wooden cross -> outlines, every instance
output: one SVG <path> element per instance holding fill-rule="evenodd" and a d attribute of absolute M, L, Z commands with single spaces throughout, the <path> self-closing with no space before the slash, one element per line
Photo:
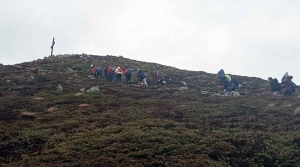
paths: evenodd
<path fill-rule="evenodd" d="M 51 47 L 51 57 L 53 54 L 53 49 L 55 44 L 55 40 L 54 42 L 55 38 L 53 38 L 53 41 Z"/>

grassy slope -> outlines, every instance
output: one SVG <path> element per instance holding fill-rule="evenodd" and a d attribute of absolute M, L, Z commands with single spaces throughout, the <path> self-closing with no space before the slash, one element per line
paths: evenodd
<path fill-rule="evenodd" d="M 201 91 L 217 92 L 222 90 L 217 75 L 201 72 L 194 72 L 181 70 L 170 67 L 126 59 L 121 57 L 105 56 L 92 56 L 85 60 L 76 55 L 71 57 L 60 59 L 47 59 L 19 64 L 19 67 L 13 66 L 0 66 L 0 135 L 0 163 L 9 166 L 176 166 L 300 166 L 300 143 L 299 118 L 293 115 L 294 109 L 300 106 L 299 97 L 277 97 L 271 96 L 266 82 L 258 78 L 235 76 L 242 82 L 247 82 L 244 87 L 238 90 L 246 95 L 237 98 L 231 97 L 220 97 L 201 94 Z M 167 86 L 156 86 L 142 87 L 134 85 L 136 81 L 133 75 L 133 85 L 127 85 L 116 83 L 109 83 L 103 80 L 93 80 L 86 78 L 90 70 L 90 64 L 102 66 L 109 64 L 115 66 L 138 68 L 145 70 L 148 76 L 148 84 L 155 85 L 155 69 L 160 68 L 170 79 Z M 100 92 L 86 93 L 75 96 L 81 88 L 87 89 L 93 86 L 100 86 Z M 182 86 L 181 81 L 186 81 L 189 87 L 189 91 L 180 91 L 176 89 Z M 78 73 L 68 73 L 66 68 L 78 69 Z M 58 84 L 63 86 L 63 92 L 55 91 Z M 78 104 L 89 104 L 89 107 L 81 108 Z M 47 111 L 51 107 L 57 107 L 55 111 L 51 112 Z M 41 96 L 45 99 L 35 99 Z M 31 112 L 23 116 L 24 112 Z M 39 73 L 36 68 L 42 69 Z"/>

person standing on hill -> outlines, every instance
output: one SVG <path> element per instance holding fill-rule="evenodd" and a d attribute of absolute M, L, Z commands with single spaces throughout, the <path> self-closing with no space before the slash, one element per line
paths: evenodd
<path fill-rule="evenodd" d="M 287 71 L 283 76 L 281 80 L 281 83 L 283 83 L 285 79 L 285 78 L 289 77 L 289 75 Z"/>
<path fill-rule="evenodd" d="M 121 82 L 119 83 L 123 82 L 121 81 L 123 72 L 122 71 L 122 70 L 119 66 L 115 71 L 115 72 L 117 76 L 116 79 L 117 77 L 117 82 Z"/>
<path fill-rule="evenodd" d="M 156 73 L 157 77 L 157 83 L 162 85 L 166 83 L 164 80 L 163 72 L 162 72 L 158 70 Z"/>
<path fill-rule="evenodd" d="M 281 85 L 276 78 L 274 80 L 271 76 L 270 78 L 269 76 L 268 81 L 270 83 L 272 92 L 273 92 L 273 95 L 279 95 L 279 93 L 281 89 Z"/>
<path fill-rule="evenodd" d="M 101 67 L 98 67 L 97 70 L 97 74 L 98 74 L 97 78 L 100 76 L 101 79 L 102 77 L 103 72 Z"/>
<path fill-rule="evenodd" d="M 296 91 L 295 90 L 295 86 L 293 86 L 293 81 L 292 83 L 293 76 L 287 76 L 283 78 L 282 86 L 283 94 L 286 95 L 292 95 L 292 92 Z"/>
<path fill-rule="evenodd" d="M 115 81 L 116 77 L 115 67 L 111 67 L 110 77 L 110 81 L 113 82 Z"/>
<path fill-rule="evenodd" d="M 114 73 L 111 66 L 110 65 L 108 66 L 104 69 L 104 74 L 106 78 L 106 81 L 112 82 L 113 81 L 113 77 Z"/>
<path fill-rule="evenodd" d="M 132 73 L 132 69 L 131 68 L 127 68 L 124 73 L 124 74 L 126 78 L 126 83 L 128 84 L 130 82 Z"/>
<path fill-rule="evenodd" d="M 98 78 L 99 73 L 98 68 L 97 66 L 91 65 L 91 69 L 92 67 L 91 71 L 92 73 L 94 78 Z"/>
<path fill-rule="evenodd" d="M 147 81 L 146 83 L 146 79 L 147 77 L 141 69 L 138 69 L 137 74 L 138 72 L 138 80 L 141 85 L 144 85 L 148 86 Z"/>

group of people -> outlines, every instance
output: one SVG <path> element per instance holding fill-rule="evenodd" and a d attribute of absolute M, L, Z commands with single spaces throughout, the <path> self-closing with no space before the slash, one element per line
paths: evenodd
<path fill-rule="evenodd" d="M 133 69 L 129 68 L 129 67 L 125 69 L 124 73 L 121 67 L 119 67 L 115 68 L 109 65 L 102 70 L 102 68 L 97 66 L 91 65 L 93 77 L 97 79 L 98 78 L 102 78 L 103 75 L 107 81 L 111 82 L 115 81 L 118 82 L 122 82 L 122 78 L 123 74 L 125 75 L 126 79 L 126 83 L 129 83 L 131 81 L 131 77 L 133 72 Z M 276 78 L 269 77 L 268 80 L 271 86 L 271 89 L 274 95 L 278 95 L 281 91 L 285 95 L 292 95 L 293 91 L 294 93 L 296 89 L 296 85 L 293 81 L 292 83 L 293 76 L 291 76 L 286 72 L 282 78 L 281 82 L 280 84 Z M 221 69 L 218 73 L 220 77 L 221 81 L 221 84 L 223 84 L 223 94 L 226 95 L 232 95 L 232 94 L 239 85 L 239 81 L 236 79 L 225 73 L 223 69 Z M 147 77 L 143 70 L 139 69 L 137 71 L 137 76 L 138 84 L 148 86 L 147 79 Z M 162 72 L 158 70 L 156 72 L 157 79 L 157 83 L 162 85 L 167 83 L 166 82 L 165 80 Z"/>
<path fill-rule="evenodd" d="M 128 83 L 131 81 L 131 77 L 133 72 L 133 69 L 129 68 L 129 67 L 125 69 L 124 73 L 121 67 L 119 67 L 115 68 L 109 65 L 102 70 L 102 68 L 94 65 L 91 65 L 92 70 L 91 70 L 94 79 L 102 78 L 103 75 L 105 77 L 106 81 L 112 82 L 116 81 L 121 83 L 123 74 L 125 75 L 126 79 L 126 83 Z M 147 79 L 147 77 L 143 70 L 139 69 L 137 71 L 137 76 L 138 84 L 148 86 Z M 157 77 L 157 83 L 162 84 L 166 84 L 165 80 L 164 82 L 164 77 L 162 72 L 161 71 L 157 71 L 156 73 Z"/>
<path fill-rule="evenodd" d="M 293 77 L 294 76 L 289 75 L 287 71 L 283 76 L 281 80 L 281 82 L 280 84 L 276 78 L 272 79 L 274 78 L 270 77 L 268 79 L 269 84 L 270 82 L 271 88 L 271 89 L 274 95 L 279 95 L 280 91 L 281 92 L 285 95 L 292 95 L 293 91 L 294 93 L 296 89 L 296 84 L 292 81 Z"/>
<path fill-rule="evenodd" d="M 281 91 L 284 95 L 292 95 L 295 91 L 297 86 L 296 85 L 293 81 L 292 83 L 293 76 L 289 75 L 287 71 L 282 78 L 281 82 L 280 84 L 276 78 L 269 77 L 268 80 L 271 86 L 271 89 L 274 95 L 279 95 Z M 232 93 L 238 86 L 239 88 L 239 83 L 237 79 L 230 76 L 231 75 L 225 74 L 225 73 L 223 69 L 221 69 L 218 73 L 221 79 L 221 83 L 223 84 L 224 88 L 223 94 L 226 95 L 232 95 Z"/>

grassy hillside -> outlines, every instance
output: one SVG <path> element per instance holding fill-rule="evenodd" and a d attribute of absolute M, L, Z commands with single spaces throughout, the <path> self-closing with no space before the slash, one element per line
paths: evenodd
<path fill-rule="evenodd" d="M 213 166 L 217 167 L 226 166 L 278 166 L 285 167 L 300 166 L 300 121 L 299 116 L 293 114 L 294 110 L 300 106 L 300 98 L 296 95 L 288 97 L 280 96 L 272 96 L 267 82 L 261 79 L 234 75 L 244 85 L 237 90 L 243 95 L 239 97 L 231 97 L 217 96 L 222 90 L 218 76 L 200 71 L 187 71 L 153 63 L 140 62 L 121 57 L 109 56 L 73 55 L 68 57 L 60 58 L 55 57 L 9 66 L 0 65 L 0 165 L 5 166 L 147 166 Z M 91 63 L 102 67 L 109 65 L 122 68 L 131 67 L 134 71 L 131 84 L 115 83 L 110 83 L 102 79 L 89 79 Z M 138 86 L 135 74 L 139 67 L 147 73 L 149 86 Z M 165 86 L 156 85 L 155 74 L 156 69 L 162 70 L 168 79 Z M 97 92 L 81 92 L 82 87 L 86 90 L 97 85 L 101 90 Z M 181 91 L 182 81 L 187 82 L 188 90 Z M 62 92 L 56 88 L 59 84 L 63 87 Z"/>

